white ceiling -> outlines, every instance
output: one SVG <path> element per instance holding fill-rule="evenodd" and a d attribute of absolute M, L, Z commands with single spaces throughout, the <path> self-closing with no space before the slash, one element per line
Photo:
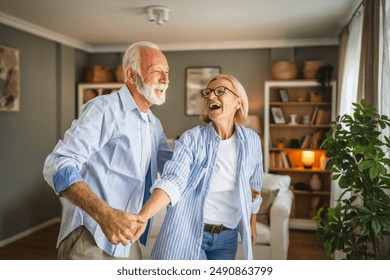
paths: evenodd
<path fill-rule="evenodd" d="M 165 50 L 184 50 L 273 47 L 312 45 L 337 45 L 337 38 L 341 29 L 348 21 L 359 1 L 355 0 L 0 0 L 0 22 L 14 27 L 55 41 L 91 52 L 121 50 L 133 42 L 141 40 L 153 41 L 158 44 Z M 162 25 L 148 21 L 145 9 L 151 5 L 161 5 L 171 7 L 170 21 Z"/>

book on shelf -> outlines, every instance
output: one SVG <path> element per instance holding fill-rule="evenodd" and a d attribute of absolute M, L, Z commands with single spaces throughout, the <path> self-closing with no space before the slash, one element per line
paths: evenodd
<path fill-rule="evenodd" d="M 291 167 L 291 165 L 290 160 L 284 152 L 270 152 L 270 154 L 269 159 L 270 159 L 269 163 L 269 167 L 272 168 L 287 168 Z"/>
<path fill-rule="evenodd" d="M 290 168 L 292 167 L 290 157 L 284 152 L 271 152 L 269 158 L 269 166 L 272 168 Z"/>
<path fill-rule="evenodd" d="M 309 123 L 314 124 L 315 124 L 315 122 L 318 112 L 319 108 L 317 107 L 315 107 L 312 114 L 311 118 L 311 122 Z"/>
<path fill-rule="evenodd" d="M 270 152 L 269 155 L 269 166 L 270 168 L 274 168 L 276 165 L 276 161 L 275 154 L 274 152 Z"/>
<path fill-rule="evenodd" d="M 315 132 L 314 131 L 310 145 L 309 149 L 319 149 L 320 146 L 324 135 L 324 132 L 320 130 L 319 130 Z"/>
<path fill-rule="evenodd" d="M 312 135 L 310 134 L 306 134 L 303 139 L 301 145 L 301 149 L 309 149 L 312 141 Z"/>
<path fill-rule="evenodd" d="M 318 125 L 322 124 L 323 118 L 324 118 L 325 110 L 321 109 L 320 110 L 319 108 L 318 113 L 315 120 L 315 124 Z"/>
<path fill-rule="evenodd" d="M 276 152 L 278 153 L 275 153 L 275 167 L 280 168 L 284 167 L 283 166 L 282 158 L 281 157 L 280 152 Z"/>
<path fill-rule="evenodd" d="M 314 123 L 311 123 L 317 125 L 329 124 L 331 120 L 331 111 L 329 110 L 322 109 L 318 109 L 316 116 L 314 118 Z M 313 119 L 312 120 L 313 122 Z"/>
<path fill-rule="evenodd" d="M 280 154 L 282 161 L 282 167 L 284 168 L 288 168 L 288 162 L 286 156 L 287 155 L 283 152 L 280 153 Z"/>
<path fill-rule="evenodd" d="M 291 168 L 292 166 L 290 158 L 288 154 L 284 152 L 281 152 L 281 155 L 283 159 L 284 167 L 287 168 Z"/>

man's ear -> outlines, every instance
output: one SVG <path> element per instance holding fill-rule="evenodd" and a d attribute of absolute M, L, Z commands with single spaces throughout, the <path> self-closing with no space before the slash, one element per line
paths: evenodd
<path fill-rule="evenodd" d="M 133 70 L 129 67 L 130 68 L 126 68 L 126 76 L 128 81 L 133 84 L 135 83 L 135 74 Z"/>

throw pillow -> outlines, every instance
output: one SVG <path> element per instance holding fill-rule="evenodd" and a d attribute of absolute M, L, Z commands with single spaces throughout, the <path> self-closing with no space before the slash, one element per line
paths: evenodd
<path fill-rule="evenodd" d="M 279 189 L 264 189 L 264 187 L 261 191 L 262 202 L 260 208 L 259 212 L 258 212 L 256 220 L 261 223 L 267 225 L 269 225 L 270 218 L 269 220 L 270 213 L 270 209 L 279 191 Z"/>

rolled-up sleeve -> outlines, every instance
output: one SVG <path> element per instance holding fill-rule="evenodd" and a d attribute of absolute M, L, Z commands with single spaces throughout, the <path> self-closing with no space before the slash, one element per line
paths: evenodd
<path fill-rule="evenodd" d="M 108 139 L 107 124 L 110 122 L 105 114 L 103 109 L 97 104 L 93 102 L 85 105 L 82 109 L 81 114 L 79 119 L 74 121 L 70 129 L 66 131 L 64 139 L 59 141 L 51 154 L 49 154 L 45 161 L 43 171 L 44 178 L 55 191 L 57 195 L 74 183 L 83 179 L 79 172 L 82 166 L 90 157 L 94 153 L 100 149 Z"/>
<path fill-rule="evenodd" d="M 169 206 L 173 206 L 179 201 L 184 190 L 187 186 L 188 179 L 190 175 L 191 166 L 193 157 L 187 145 L 182 141 L 178 140 L 176 142 L 172 158 L 172 160 L 167 161 L 164 166 L 164 169 L 162 174 L 161 179 L 157 179 L 154 183 L 151 189 L 152 191 L 156 188 L 162 189 L 170 198 L 170 202 Z M 197 175 L 192 174 L 193 177 Z"/>
<path fill-rule="evenodd" d="M 56 193 L 60 193 L 65 190 L 70 186 L 75 183 L 81 181 L 83 181 L 83 179 L 79 172 L 75 167 L 71 166 L 67 166 L 62 168 L 54 174 L 53 179 L 53 183 Z"/>

